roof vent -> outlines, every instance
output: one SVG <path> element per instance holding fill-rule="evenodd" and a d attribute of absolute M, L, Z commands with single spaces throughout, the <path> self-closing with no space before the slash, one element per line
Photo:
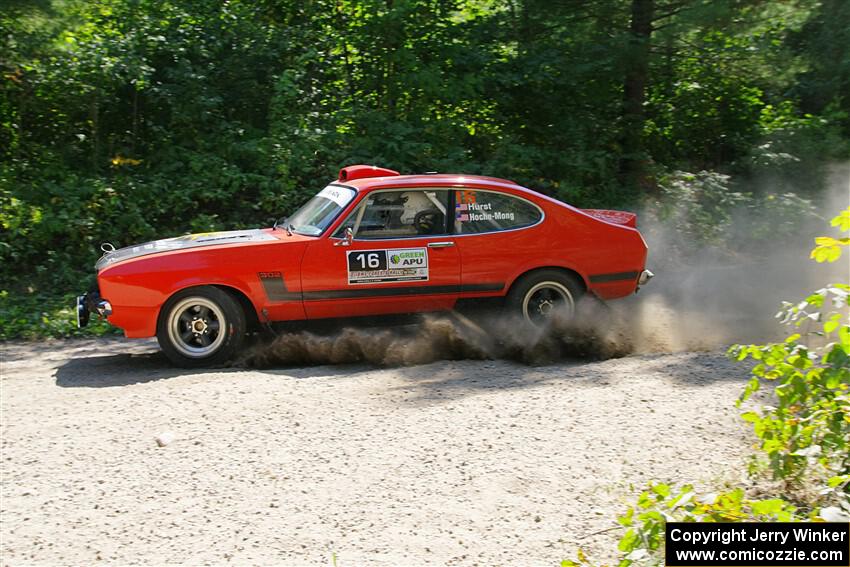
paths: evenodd
<path fill-rule="evenodd" d="M 339 181 L 349 181 L 362 178 L 380 177 L 387 176 L 396 176 L 400 175 L 398 171 L 378 167 L 369 165 L 353 165 L 341 169 L 339 173 Z"/>

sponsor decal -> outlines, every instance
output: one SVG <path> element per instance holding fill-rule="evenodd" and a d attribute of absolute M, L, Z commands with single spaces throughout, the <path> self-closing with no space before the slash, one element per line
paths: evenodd
<path fill-rule="evenodd" d="M 515 212 L 510 212 L 499 211 L 493 209 L 493 204 L 489 202 L 478 202 L 476 193 L 473 191 L 456 191 L 455 217 L 457 221 L 462 222 L 489 221 L 515 221 Z"/>
<path fill-rule="evenodd" d="M 385 283 L 407 281 L 427 281 L 429 277 L 428 264 L 428 253 L 426 248 L 407 248 L 403 249 L 375 250 L 356 250 L 347 252 L 347 271 L 349 284 L 364 284 Z"/>
<path fill-rule="evenodd" d="M 493 211 L 492 203 L 456 203 L 456 219 L 461 222 L 502 220 L 515 221 L 515 213 L 511 212 Z"/>
<path fill-rule="evenodd" d="M 343 187 L 327 186 L 318 193 L 317 196 L 326 198 L 332 201 L 342 208 L 348 203 L 354 195 L 354 191 Z"/>
<path fill-rule="evenodd" d="M 464 190 L 462 191 L 455 191 L 455 199 L 457 203 L 476 203 L 476 192 L 469 190 Z"/>
<path fill-rule="evenodd" d="M 226 233 L 218 231 L 214 232 L 210 232 L 198 233 L 185 236 L 177 238 L 180 240 L 197 240 L 202 239 L 213 238 L 226 237 Z"/>

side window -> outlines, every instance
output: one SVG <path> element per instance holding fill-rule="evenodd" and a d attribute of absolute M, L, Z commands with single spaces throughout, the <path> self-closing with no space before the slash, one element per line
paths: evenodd
<path fill-rule="evenodd" d="M 341 236 L 346 228 L 351 228 L 356 238 L 365 239 L 400 238 L 428 235 L 446 235 L 446 215 L 449 194 L 448 190 L 436 189 L 409 189 L 407 190 L 379 191 L 371 193 L 349 216 L 340 226 L 334 236 Z"/>
<path fill-rule="evenodd" d="M 506 230 L 520 228 L 535 224 L 540 221 L 542 214 L 538 208 L 527 201 L 507 194 L 489 191 L 467 190 L 457 190 L 455 194 L 455 234 L 473 234 Z"/>

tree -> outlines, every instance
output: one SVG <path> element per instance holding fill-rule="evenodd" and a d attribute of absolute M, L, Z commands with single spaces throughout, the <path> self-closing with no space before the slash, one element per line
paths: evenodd
<path fill-rule="evenodd" d="M 644 106 L 649 78 L 649 69 L 650 43 L 652 34 L 655 9 L 655 0 L 631 0 L 629 37 L 625 58 L 626 62 L 623 86 L 622 141 L 620 172 L 622 181 L 629 186 L 637 188 L 646 184 L 646 174 L 644 163 L 646 159 L 642 141 L 645 122 Z"/>

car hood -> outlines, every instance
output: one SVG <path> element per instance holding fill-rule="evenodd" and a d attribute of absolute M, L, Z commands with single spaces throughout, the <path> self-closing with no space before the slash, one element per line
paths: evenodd
<path fill-rule="evenodd" d="M 256 242 L 272 241 L 277 240 L 273 235 L 262 229 L 201 233 L 153 241 L 113 250 L 104 254 L 98 261 L 95 267 L 99 271 L 108 266 L 117 262 L 148 255 L 179 250 L 208 246 L 230 244 L 242 244 Z"/>

